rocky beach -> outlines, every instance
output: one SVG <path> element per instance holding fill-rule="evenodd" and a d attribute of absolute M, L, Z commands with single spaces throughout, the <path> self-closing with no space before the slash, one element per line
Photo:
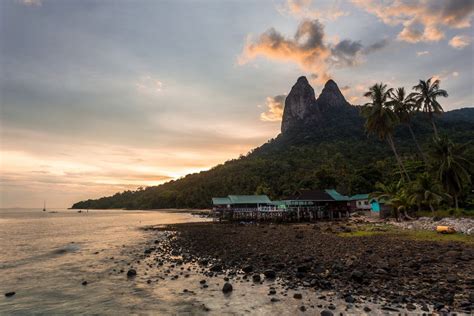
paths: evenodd
<path fill-rule="evenodd" d="M 326 315 L 345 313 L 414 313 L 419 314 L 435 312 L 441 314 L 455 312 L 468 314 L 472 312 L 474 301 L 474 241 L 471 236 L 464 235 L 459 239 L 447 237 L 443 240 L 404 232 L 393 226 L 381 223 L 322 222 L 305 224 L 189 223 L 148 228 L 157 237 L 139 256 L 140 261 L 146 261 L 145 274 L 157 267 L 161 278 L 168 279 L 186 278 L 193 274 L 202 275 L 202 281 L 196 286 L 198 291 L 205 291 L 209 283 L 218 281 L 224 296 L 241 287 L 259 287 L 266 301 L 272 304 L 279 304 L 290 299 L 296 312 L 309 311 Z M 131 277 L 136 277 L 132 270 Z"/>

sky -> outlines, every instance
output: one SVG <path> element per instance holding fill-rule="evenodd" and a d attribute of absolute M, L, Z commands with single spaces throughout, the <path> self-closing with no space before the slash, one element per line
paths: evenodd
<path fill-rule="evenodd" d="M 331 78 L 336 81 L 347 99 L 353 104 L 365 104 L 362 94 L 370 85 L 382 81 L 392 87 L 405 86 L 408 90 L 421 79 L 437 77 L 450 96 L 441 102 L 445 110 L 474 106 L 474 65 L 473 30 L 474 0 L 359 0 L 331 1 L 301 0 L 261 1 L 175 0 L 171 1 L 125 0 L 2 0 L 0 8 L 0 207 L 41 207 L 45 199 L 48 207 L 69 207 L 76 201 L 109 195 L 119 191 L 158 184 L 234 159 L 278 135 L 285 97 L 299 76 L 306 75 L 318 95 L 325 81 Z"/>

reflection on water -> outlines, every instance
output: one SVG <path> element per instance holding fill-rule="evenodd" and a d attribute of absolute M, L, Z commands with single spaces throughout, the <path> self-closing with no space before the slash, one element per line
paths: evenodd
<path fill-rule="evenodd" d="M 0 210 L 0 314 L 11 313 L 23 314 L 28 313 L 113 313 L 117 311 L 136 310 L 135 304 L 153 304 L 147 307 L 150 311 L 156 303 L 133 283 L 128 282 L 124 277 L 110 276 L 111 268 L 121 262 L 131 262 L 128 250 L 139 247 L 147 241 L 147 233 L 139 228 L 149 225 L 196 221 L 201 219 L 186 213 L 106 210 L 78 213 L 72 210 L 57 210 L 53 213 L 22 209 L 8 210 Z M 7 299 L 3 293 L 15 291 L 16 295 Z M 89 281 L 87 287 L 80 284 L 85 280 Z"/>
<path fill-rule="evenodd" d="M 321 294 L 313 290 L 304 292 L 303 300 L 294 300 L 292 291 L 283 292 L 277 281 L 266 281 L 258 285 L 238 277 L 231 280 L 235 290 L 229 295 L 224 295 L 221 290 L 224 283 L 223 277 L 205 278 L 197 265 L 173 266 L 169 263 L 160 266 L 154 258 L 144 258 L 144 249 L 149 248 L 155 238 L 166 238 L 166 233 L 142 230 L 144 226 L 204 220 L 186 213 L 106 210 L 77 213 L 71 210 L 59 210 L 55 213 L 45 213 L 38 210 L 0 210 L 0 314 L 44 314 L 76 314 L 125 315 L 129 314 L 162 315 L 249 315 L 285 315 L 304 314 L 299 310 L 303 304 L 309 309 L 304 315 L 319 314 L 320 308 L 329 304 L 318 299 Z M 135 268 L 139 274 L 134 278 L 127 278 L 126 273 L 129 268 Z M 268 292 L 273 287 L 277 288 L 276 302 L 271 301 Z M 334 313 L 344 311 L 345 304 L 335 299 L 333 301 L 338 307 Z M 14 290 L 16 295 L 7 298 L 3 294 Z M 361 308 L 354 307 L 350 313 L 361 313 Z M 199 281 L 206 279 L 208 287 L 204 288 Z M 88 285 L 81 285 L 86 280 Z"/>

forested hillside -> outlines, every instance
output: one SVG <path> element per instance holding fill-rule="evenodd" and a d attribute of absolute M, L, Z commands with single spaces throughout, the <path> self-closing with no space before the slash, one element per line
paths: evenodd
<path fill-rule="evenodd" d="M 359 109 L 353 106 L 348 113 L 334 113 L 333 120 L 329 120 L 318 129 L 308 130 L 303 128 L 288 134 L 282 134 L 244 156 L 238 159 L 228 161 L 209 170 L 187 176 L 161 185 L 133 191 L 127 191 L 95 200 L 89 200 L 76 203 L 72 208 L 117 208 L 140 209 L 175 208 L 205 208 L 210 206 L 212 196 L 224 196 L 228 194 L 242 194 L 265 193 L 272 198 L 284 197 L 304 188 L 335 188 L 342 193 L 349 194 L 373 192 L 376 181 L 388 180 L 397 176 L 398 171 L 389 147 L 385 143 L 366 136 L 363 127 L 363 120 L 359 115 Z M 466 142 L 474 139 L 474 108 L 466 108 L 445 113 L 438 121 L 440 132 L 447 134 L 457 142 Z M 400 125 L 395 134 L 395 140 L 401 154 L 411 170 L 418 168 L 420 164 L 414 145 L 407 130 Z M 413 122 L 413 128 L 424 150 L 429 151 L 429 142 L 432 136 L 430 125 L 420 114 Z M 474 149 L 471 145 L 467 153 L 474 162 Z"/>

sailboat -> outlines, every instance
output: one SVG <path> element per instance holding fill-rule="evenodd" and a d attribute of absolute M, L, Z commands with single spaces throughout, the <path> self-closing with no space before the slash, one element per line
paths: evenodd
<path fill-rule="evenodd" d="M 46 211 L 46 202 L 44 201 L 43 213 L 44 212 Z"/>

